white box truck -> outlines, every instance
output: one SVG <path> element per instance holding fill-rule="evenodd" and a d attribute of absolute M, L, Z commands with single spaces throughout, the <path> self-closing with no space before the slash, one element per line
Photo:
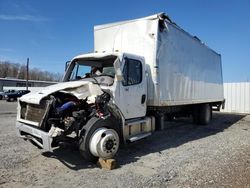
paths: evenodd
<path fill-rule="evenodd" d="M 60 142 L 73 142 L 79 145 L 79 149 L 84 158 L 90 161 L 95 161 L 99 157 L 106 159 L 111 158 L 117 153 L 120 144 L 136 141 L 151 135 L 156 130 L 162 130 L 164 125 L 164 118 L 170 119 L 180 116 L 192 116 L 195 123 L 200 124 L 208 124 L 212 117 L 212 110 L 219 110 L 224 103 L 221 56 L 201 42 L 198 38 L 191 35 L 178 26 L 164 13 L 138 19 L 98 26 L 94 27 L 94 53 L 85 54 L 74 57 L 68 64 L 62 83 L 46 87 L 39 92 L 32 92 L 20 98 L 18 102 L 18 107 L 16 127 L 19 136 L 30 141 L 41 148 L 51 151 L 54 146 L 58 146 Z"/>

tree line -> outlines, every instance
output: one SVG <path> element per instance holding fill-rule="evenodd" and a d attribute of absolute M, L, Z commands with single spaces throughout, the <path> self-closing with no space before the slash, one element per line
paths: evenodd
<path fill-rule="evenodd" d="M 8 61 L 1 61 L 0 59 L 0 78 L 6 78 L 6 77 L 10 78 L 25 79 L 27 78 L 26 69 L 26 65 L 21 64 L 17 63 L 12 63 Z M 62 77 L 62 74 L 58 73 L 51 73 L 53 72 L 39 70 L 38 68 L 33 68 L 29 69 L 29 80 L 51 81 L 60 81 Z"/>

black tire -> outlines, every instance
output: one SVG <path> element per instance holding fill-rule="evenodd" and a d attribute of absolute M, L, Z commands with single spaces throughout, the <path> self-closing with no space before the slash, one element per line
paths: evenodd
<path fill-rule="evenodd" d="M 195 124 L 199 124 L 200 120 L 199 119 L 200 116 L 199 111 L 199 106 L 195 106 L 192 111 L 192 115 L 193 121 Z"/>
<path fill-rule="evenodd" d="M 211 117 L 211 106 L 209 104 L 205 104 L 201 106 L 200 115 L 200 124 L 202 125 L 206 125 L 210 123 Z"/>
<path fill-rule="evenodd" d="M 3 98 L 2 94 L 1 96 L 0 94 L 0 100 L 4 99 Z"/>
<path fill-rule="evenodd" d="M 210 106 L 211 110 L 209 111 L 211 112 L 210 115 L 210 123 L 213 118 L 213 113 L 212 106 Z"/>
<path fill-rule="evenodd" d="M 79 149 L 80 153 L 83 157 L 86 160 L 90 162 L 94 162 L 93 163 L 97 162 L 98 159 L 99 158 L 91 154 L 93 153 L 90 152 L 89 143 L 90 139 L 93 133 L 92 131 L 92 134 L 87 134 L 87 137 L 85 141 L 84 142 L 84 138 L 81 138 L 79 142 Z"/>
<path fill-rule="evenodd" d="M 89 142 L 92 135 L 95 130 L 96 130 L 97 126 L 96 126 L 98 119 L 94 117 L 88 121 L 88 122 L 85 129 L 85 126 L 84 129 L 81 131 L 79 143 L 79 149 L 80 153 L 83 157 L 86 160 L 90 162 L 95 162 L 99 159 L 97 157 L 91 154 L 89 146 Z M 89 131 L 88 129 L 89 127 Z"/>
<path fill-rule="evenodd" d="M 172 115 L 167 115 L 166 118 L 166 120 L 171 122 L 172 121 L 174 120 L 174 116 Z"/>
<path fill-rule="evenodd" d="M 195 107 L 193 111 L 193 119 L 194 123 L 198 124 L 199 125 L 205 125 L 209 124 L 211 119 L 212 119 L 212 109 L 210 105 L 211 104 L 202 104 L 200 105 Z"/>
<path fill-rule="evenodd" d="M 108 119 L 104 120 L 96 117 L 92 117 L 88 122 L 87 125 L 84 126 L 82 131 L 81 132 L 79 143 L 79 150 L 84 159 L 90 162 L 97 162 L 98 158 L 99 157 L 94 156 L 90 151 L 89 144 L 92 134 L 96 131 L 96 129 L 104 127 L 106 128 L 110 128 L 116 130 L 112 127 L 109 126 L 116 125 L 114 122 L 115 121 L 111 121 Z"/>

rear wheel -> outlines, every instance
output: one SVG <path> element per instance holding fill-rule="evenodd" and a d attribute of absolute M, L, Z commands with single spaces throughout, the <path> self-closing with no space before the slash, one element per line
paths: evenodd
<path fill-rule="evenodd" d="M 166 118 L 167 121 L 173 121 L 174 117 L 173 115 L 167 115 Z"/>
<path fill-rule="evenodd" d="M 201 125 L 205 125 L 209 124 L 209 123 L 212 118 L 212 109 L 210 105 L 208 104 L 202 104 L 198 106 L 196 106 L 193 110 L 193 115 L 192 113 L 194 123 Z"/>
<path fill-rule="evenodd" d="M 212 112 L 211 107 L 209 104 L 205 104 L 201 106 L 200 115 L 200 123 L 201 125 L 205 125 L 209 124 L 210 120 L 211 120 L 211 116 Z"/>

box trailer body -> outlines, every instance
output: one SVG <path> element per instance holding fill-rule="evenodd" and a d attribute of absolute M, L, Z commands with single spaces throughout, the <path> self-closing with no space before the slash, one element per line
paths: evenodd
<path fill-rule="evenodd" d="M 18 135 L 31 141 L 43 149 L 51 151 L 54 146 L 58 146 L 60 142 L 73 142 L 78 144 L 81 153 L 86 160 L 94 161 L 99 157 L 106 159 L 115 155 L 121 143 L 133 142 L 151 135 L 154 131 L 163 129 L 165 117 L 170 120 L 180 116 L 192 116 L 195 123 L 200 124 L 208 124 L 212 117 L 212 110 L 219 110 L 224 103 L 221 56 L 209 48 L 196 37 L 192 36 L 173 23 L 168 16 L 162 13 L 144 18 L 97 26 L 94 29 L 94 53 L 85 54 L 74 57 L 68 64 L 62 83 L 47 87 L 38 92 L 32 92 L 19 98 L 16 127 Z"/>
<path fill-rule="evenodd" d="M 144 57 L 147 68 L 150 75 L 148 81 L 148 90 L 147 94 L 149 106 L 169 106 L 210 102 L 223 101 L 224 97 L 223 92 L 223 84 L 222 75 L 221 56 L 209 48 L 196 37 L 192 36 L 172 22 L 169 18 L 161 14 L 139 19 L 98 26 L 94 27 L 94 44 L 95 52 L 110 52 L 114 51 L 132 53 Z"/>

